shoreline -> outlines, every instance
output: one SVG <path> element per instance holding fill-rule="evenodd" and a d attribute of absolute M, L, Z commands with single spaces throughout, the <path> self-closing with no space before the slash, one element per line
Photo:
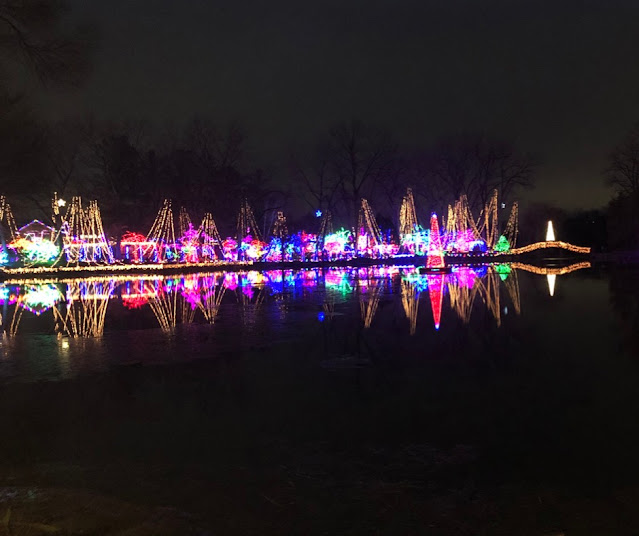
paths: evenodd
<path fill-rule="evenodd" d="M 55 277 L 78 278 L 101 276 L 143 275 L 152 274 L 165 275 L 175 273 L 202 273 L 222 271 L 232 272 L 256 270 L 260 271 L 275 270 L 294 270 L 318 268 L 326 269 L 334 267 L 365 267 L 381 265 L 386 266 L 411 266 L 420 267 L 425 266 L 427 257 L 423 256 L 405 256 L 385 258 L 362 258 L 340 259 L 329 261 L 286 261 L 280 262 L 258 261 L 238 261 L 232 262 L 220 261 L 201 263 L 126 264 L 115 264 L 76 266 L 20 268 L 0 268 L 0 281 L 23 279 L 43 279 Z M 579 259 L 586 259 L 601 262 L 615 262 L 596 255 L 582 255 L 551 257 L 528 254 L 491 254 L 487 255 L 444 255 L 445 265 L 477 265 L 493 263 L 510 263 L 522 260 L 534 260 L 543 263 L 560 261 L 564 263 Z M 639 262 L 639 252 L 635 257 L 635 262 Z"/>

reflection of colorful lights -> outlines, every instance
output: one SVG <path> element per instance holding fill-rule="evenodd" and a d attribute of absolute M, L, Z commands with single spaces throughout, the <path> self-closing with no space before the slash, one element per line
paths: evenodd
<path fill-rule="evenodd" d="M 132 296 L 123 295 L 121 298 L 123 306 L 128 309 L 138 309 L 142 307 L 148 303 L 148 297 L 140 295 Z"/>
<path fill-rule="evenodd" d="M 238 274 L 234 272 L 224 273 L 223 286 L 229 290 L 234 291 L 238 286 Z"/>
<path fill-rule="evenodd" d="M 423 292 L 428 290 L 428 280 L 426 276 L 421 274 L 415 270 L 405 271 L 402 275 L 402 280 L 407 282 L 411 284 L 414 290 L 419 293 Z"/>
<path fill-rule="evenodd" d="M 39 285 L 33 286 L 25 290 L 25 293 L 18 298 L 18 303 L 27 310 L 37 315 L 41 314 L 45 311 L 53 307 L 62 297 L 58 288 L 50 284 L 48 285 Z"/>
<path fill-rule="evenodd" d="M 511 272 L 512 268 L 511 268 L 510 264 L 497 264 L 495 265 L 494 266 L 495 270 L 499 275 L 502 281 L 506 281 L 506 280 Z"/>
<path fill-rule="evenodd" d="M 477 278 L 477 274 L 473 268 L 465 266 L 460 266 L 452 269 L 452 273 L 460 286 L 470 289 L 472 289 L 474 285 Z"/>
<path fill-rule="evenodd" d="M 350 284 L 348 276 L 349 275 L 347 270 L 339 269 L 330 269 L 325 273 L 324 277 L 326 288 L 329 289 L 339 290 L 341 293 L 345 294 L 353 290 Z"/>
<path fill-rule="evenodd" d="M 476 296 L 482 301 L 499 323 L 499 311 L 504 310 L 504 303 L 499 303 L 499 290 L 502 280 L 507 276 L 506 286 L 513 302 L 516 315 L 520 312 L 518 282 L 512 265 L 503 263 L 490 265 L 452 267 L 450 274 L 436 273 L 421 274 L 417 267 L 376 266 L 352 268 L 285 270 L 233 272 L 218 272 L 206 274 L 163 276 L 121 276 L 68 280 L 66 293 L 60 291 L 59 283 L 39 283 L 35 280 L 19 286 L 12 280 L 0 285 L 0 303 L 6 306 L 14 304 L 37 315 L 54 306 L 59 320 L 67 309 L 67 323 L 77 313 L 90 315 L 113 297 L 119 296 L 124 307 L 134 309 L 149 305 L 156 315 L 161 314 L 165 324 L 175 326 L 176 322 L 192 322 L 195 311 L 200 310 L 206 322 L 212 322 L 220 307 L 226 288 L 240 288 L 236 297 L 242 306 L 259 304 L 267 296 L 275 297 L 280 293 L 307 297 L 318 295 L 307 290 L 319 285 L 319 296 L 325 290 L 324 303 L 336 303 L 336 292 L 342 293 L 341 300 L 356 290 L 362 315 L 369 324 L 376 311 L 376 300 L 380 294 L 394 293 L 398 289 L 396 274 L 401 274 L 402 301 L 413 331 L 420 294 L 428 291 L 435 329 L 439 329 L 442 320 L 444 293 L 450 293 L 450 308 L 467 324 Z M 65 330 L 78 336 L 94 336 L 83 328 L 65 324 Z M 548 273 L 549 293 L 554 294 L 556 269 L 545 269 Z M 329 306 L 317 315 L 318 321 L 324 321 L 333 315 Z M 589 266 L 585 263 L 571 267 L 568 271 Z M 65 307 L 56 306 L 59 301 L 66 303 Z M 114 295 L 116 284 L 119 291 Z"/>
<path fill-rule="evenodd" d="M 444 276 L 441 274 L 427 274 L 428 284 L 428 288 L 432 311 L 435 329 L 439 331 L 440 325 L 443 301 L 444 287 Z"/>

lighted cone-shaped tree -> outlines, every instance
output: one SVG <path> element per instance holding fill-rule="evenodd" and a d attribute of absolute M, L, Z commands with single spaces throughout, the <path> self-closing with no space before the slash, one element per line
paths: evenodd
<path fill-rule="evenodd" d="M 442 268 L 445 266 L 442 246 L 437 215 L 434 212 L 431 216 L 430 225 L 430 231 L 429 244 L 427 258 L 427 268 Z"/>

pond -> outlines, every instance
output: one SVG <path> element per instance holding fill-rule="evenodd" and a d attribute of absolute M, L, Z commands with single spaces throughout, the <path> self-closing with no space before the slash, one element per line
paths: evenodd
<path fill-rule="evenodd" d="M 0 288 L 3 336 L 0 348 L 0 418 L 5 438 L 0 447 L 5 486 L 18 490 L 6 502 L 14 511 L 74 534 L 74 527 L 115 522 L 111 513 L 68 512 L 68 495 L 53 511 L 19 493 L 34 489 L 50 499 L 72 489 L 77 504 L 106 497 L 135 509 L 138 534 L 146 517 L 169 516 L 162 533 L 203 533 L 244 534 L 256 533 L 361 534 L 396 532 L 445 534 L 578 532 L 595 525 L 608 534 L 622 526 L 639 528 L 634 506 L 639 495 L 637 323 L 639 312 L 636 271 L 579 265 L 538 267 L 514 264 L 453 267 L 447 274 L 423 274 L 413 267 L 388 266 L 94 279 L 59 281 L 6 281 Z"/>

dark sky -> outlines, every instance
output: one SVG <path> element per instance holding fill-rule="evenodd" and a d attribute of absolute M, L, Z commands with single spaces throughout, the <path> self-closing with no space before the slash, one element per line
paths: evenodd
<path fill-rule="evenodd" d="M 618 0 L 584 1 L 359 0 L 213 1 L 72 0 L 73 15 L 96 23 L 102 34 L 93 77 L 74 99 L 60 104 L 60 111 L 69 113 L 89 111 L 103 118 L 149 117 L 156 121 L 183 121 L 199 113 L 222 121 L 237 120 L 246 128 L 258 157 L 265 162 L 285 159 L 293 145 L 315 140 L 337 121 L 355 118 L 387 126 L 400 142 L 412 147 L 427 143 L 443 134 L 476 129 L 516 143 L 520 149 L 537 153 L 544 159 L 536 190 L 529 197 L 573 208 L 603 206 L 610 196 L 600 177 L 607 154 L 639 116 L 639 2 Z"/>

